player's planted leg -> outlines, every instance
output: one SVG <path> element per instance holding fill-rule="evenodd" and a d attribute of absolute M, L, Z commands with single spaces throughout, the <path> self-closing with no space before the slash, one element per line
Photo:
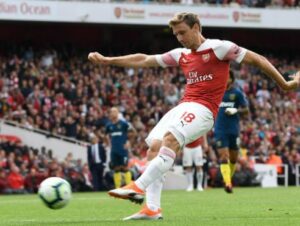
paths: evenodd
<path fill-rule="evenodd" d="M 163 219 L 162 215 L 162 211 L 160 206 L 161 192 L 162 190 L 164 177 L 163 177 L 156 180 L 146 188 L 146 203 L 140 211 L 134 214 L 124 218 L 123 220 L 156 220 Z"/>
<path fill-rule="evenodd" d="M 161 209 L 159 209 L 155 211 L 151 210 L 147 205 L 144 205 L 142 209 L 137 213 L 123 219 L 124 221 L 131 220 L 156 220 L 163 219 L 162 216 Z"/>
<path fill-rule="evenodd" d="M 164 218 L 162 217 L 161 202 L 161 194 L 163 185 L 164 177 L 165 179 L 164 175 L 163 177 L 156 180 L 146 188 L 146 203 L 142 208 L 141 210 L 134 214 L 124 218 L 123 220 L 158 220 Z M 147 152 L 148 165 L 158 154 L 162 142 L 156 139 L 151 141 L 151 144 Z"/>

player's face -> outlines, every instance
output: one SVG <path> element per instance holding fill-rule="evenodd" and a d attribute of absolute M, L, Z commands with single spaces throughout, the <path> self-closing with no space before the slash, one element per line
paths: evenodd
<path fill-rule="evenodd" d="M 117 109 L 116 108 L 112 108 L 110 111 L 110 116 L 112 120 L 114 120 L 118 119 L 118 115 L 119 113 Z"/>
<path fill-rule="evenodd" d="M 179 42 L 186 48 L 190 49 L 194 49 L 197 44 L 198 37 L 199 33 L 199 28 L 195 25 L 191 28 L 184 22 L 181 23 L 176 25 L 172 27 L 173 33 L 176 37 Z"/>

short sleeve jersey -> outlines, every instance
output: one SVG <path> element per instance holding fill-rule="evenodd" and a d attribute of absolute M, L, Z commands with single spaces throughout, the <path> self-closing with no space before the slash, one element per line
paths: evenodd
<path fill-rule="evenodd" d="M 184 95 L 181 101 L 184 102 L 196 102 L 205 106 L 211 110 L 215 118 L 217 116 L 219 105 L 220 104 L 225 91 L 229 74 L 229 65 L 232 60 L 239 63 L 243 60 L 247 50 L 229 41 L 225 41 L 214 39 L 206 39 L 195 52 L 189 49 L 183 48 L 177 48 L 163 54 L 156 55 L 157 62 L 163 67 L 180 66 L 186 78 L 186 87 Z"/>

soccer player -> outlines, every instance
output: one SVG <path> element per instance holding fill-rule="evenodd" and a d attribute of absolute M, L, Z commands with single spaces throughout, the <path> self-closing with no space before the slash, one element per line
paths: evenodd
<path fill-rule="evenodd" d="M 111 152 L 110 155 L 111 157 L 110 166 L 114 171 L 113 177 L 115 188 L 120 188 L 122 181 L 122 173 L 123 173 L 126 184 L 130 184 L 132 176 L 130 171 L 129 171 L 127 166 L 128 164 L 128 143 L 127 134 L 129 127 L 128 123 L 123 120 L 119 119 L 119 110 L 115 107 L 110 108 L 110 118 L 111 122 L 106 125 L 106 132 L 109 136 L 107 140 L 110 141 Z"/>
<path fill-rule="evenodd" d="M 194 178 L 193 165 L 195 165 L 196 170 L 197 186 L 197 190 L 199 191 L 203 191 L 203 186 L 202 188 L 203 180 L 203 169 L 202 169 L 204 161 L 203 156 L 203 149 L 207 149 L 207 139 L 205 134 L 204 136 L 199 138 L 195 141 L 191 143 L 186 145 L 183 149 L 183 165 L 187 179 L 188 183 L 188 188 L 185 190 L 189 192 L 194 190 Z"/>
<path fill-rule="evenodd" d="M 119 198 L 126 199 L 135 202 L 142 203 L 147 190 L 146 197 L 152 196 L 151 206 L 146 205 L 140 212 L 140 216 L 147 216 L 143 219 L 160 219 L 162 216 L 160 206 L 160 197 L 162 176 L 172 167 L 177 153 L 186 145 L 194 141 L 208 132 L 213 126 L 218 110 L 220 104 L 226 88 L 229 75 L 229 66 L 231 61 L 253 65 L 258 67 L 270 77 L 284 90 L 293 90 L 299 87 L 300 73 L 298 72 L 292 76 L 292 81 L 286 81 L 283 77 L 265 57 L 244 48 L 240 47 L 229 41 L 224 41 L 213 39 L 206 39 L 202 34 L 201 24 L 197 15 L 192 13 L 178 13 L 170 20 L 169 24 L 178 41 L 185 47 L 183 48 L 177 48 L 163 54 L 154 55 L 138 54 L 134 54 L 116 57 L 106 57 L 97 52 L 89 52 L 88 59 L 95 64 L 113 65 L 125 67 L 173 67 L 180 66 L 186 78 L 186 89 L 183 97 L 180 103 L 169 111 L 163 117 L 153 129 L 145 140 L 149 146 L 149 155 L 156 156 L 150 161 L 146 170 L 138 179 L 127 186 L 109 191 L 109 195 Z"/>
<path fill-rule="evenodd" d="M 248 102 L 244 94 L 241 89 L 234 87 L 234 83 L 235 79 L 234 75 L 232 71 L 230 71 L 230 75 L 227 84 L 227 88 L 220 106 L 215 125 L 214 130 L 216 145 L 219 155 L 220 165 L 220 169 L 223 179 L 225 187 L 225 191 L 228 193 L 232 193 L 232 183 L 231 179 L 234 173 L 235 169 L 235 165 L 238 159 L 240 139 L 239 136 L 239 123 L 240 115 L 247 114 L 249 110 L 248 109 Z"/>

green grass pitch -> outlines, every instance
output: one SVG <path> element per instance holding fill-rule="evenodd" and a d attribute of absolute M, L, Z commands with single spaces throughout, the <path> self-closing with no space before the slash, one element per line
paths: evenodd
<path fill-rule="evenodd" d="M 73 198 L 68 206 L 60 210 L 53 210 L 46 208 L 36 195 L 26 195 L 0 196 L 0 226 L 13 226 L 22 225 L 35 226 L 39 225 L 44 226 L 52 225 L 59 226 L 119 226 L 123 225 L 136 226 L 150 225 L 175 226 L 216 226 L 220 225 L 225 226 L 242 226 L 246 225 L 263 226 L 285 226 L 300 225 L 300 188 L 294 187 L 285 188 L 281 187 L 279 188 L 266 189 L 260 188 L 235 188 L 234 194 L 227 194 L 221 189 L 211 189 L 200 192 L 195 191 L 188 193 L 184 191 L 163 191 L 162 206 L 164 219 L 159 221 L 137 221 L 123 222 L 121 219 L 139 210 L 140 206 L 131 203 L 125 200 L 120 200 L 111 198 L 105 193 L 87 193 L 73 194 Z"/>

